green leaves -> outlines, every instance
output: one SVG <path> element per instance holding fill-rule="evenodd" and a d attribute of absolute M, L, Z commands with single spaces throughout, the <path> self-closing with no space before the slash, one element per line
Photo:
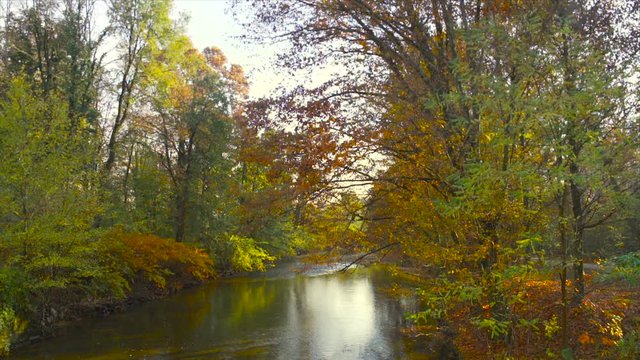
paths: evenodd
<path fill-rule="evenodd" d="M 15 313 L 12 308 L 4 305 L 0 305 L 0 356 L 8 355 L 12 341 L 26 329 L 27 322 L 19 318 Z"/>
<path fill-rule="evenodd" d="M 597 279 L 601 281 L 617 281 L 622 280 L 629 284 L 629 286 L 637 286 L 640 282 L 640 252 L 635 252 L 611 258 L 604 263 L 602 268 L 597 275 Z"/>
<path fill-rule="evenodd" d="M 269 255 L 265 250 L 256 245 L 255 240 L 235 235 L 230 235 L 228 241 L 232 244 L 233 250 L 233 254 L 231 258 L 231 264 L 235 270 L 244 271 L 264 271 L 268 263 L 274 261 L 274 257 Z"/>
<path fill-rule="evenodd" d="M 494 318 L 479 318 L 472 321 L 478 328 L 488 331 L 489 335 L 491 339 L 497 339 L 504 336 L 508 334 L 511 323 L 510 321 L 501 321 Z"/>

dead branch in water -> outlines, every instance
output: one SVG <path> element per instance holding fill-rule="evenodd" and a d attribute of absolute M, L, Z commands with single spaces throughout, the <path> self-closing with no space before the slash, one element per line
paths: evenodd
<path fill-rule="evenodd" d="M 340 270 L 340 272 L 344 272 L 352 266 L 358 263 L 368 256 L 372 255 L 390 247 L 397 245 L 399 245 L 399 242 L 392 242 L 394 243 L 390 243 L 383 246 L 370 251 L 360 256 L 352 262 L 347 265 Z"/>

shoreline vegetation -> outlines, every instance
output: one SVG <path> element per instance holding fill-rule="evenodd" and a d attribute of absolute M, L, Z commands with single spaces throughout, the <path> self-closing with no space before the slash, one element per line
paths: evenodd
<path fill-rule="evenodd" d="M 56 335 L 57 331 L 67 323 L 77 321 L 96 316 L 105 316 L 117 311 L 123 311 L 135 304 L 149 301 L 173 294 L 182 289 L 192 287 L 213 279 L 217 277 L 211 258 L 202 249 L 152 235 L 132 234 L 115 231 L 104 235 L 96 243 L 96 258 L 108 258 L 108 262 L 100 264 L 95 271 L 102 273 L 102 277 L 82 277 L 72 285 L 67 285 L 64 290 L 54 289 L 49 292 L 43 291 L 38 294 L 38 299 L 32 299 L 25 304 L 32 308 L 30 318 L 14 318 L 14 327 L 1 334 L 7 351 L 9 344 L 20 347 Z M 100 289 L 91 291 L 87 288 Z"/>
<path fill-rule="evenodd" d="M 546 261 L 535 271 L 516 275 L 504 282 L 504 292 L 510 297 L 509 308 L 514 318 L 506 327 L 494 321 L 490 316 L 492 304 L 475 302 L 475 306 L 469 306 L 468 302 L 455 301 L 456 296 L 472 296 L 473 289 L 461 289 L 463 293 L 450 293 L 433 291 L 434 287 L 439 286 L 438 278 L 408 269 L 394 273 L 399 282 L 388 290 L 391 296 L 417 295 L 423 311 L 409 315 L 410 325 L 402 330 L 405 337 L 409 339 L 410 349 L 425 354 L 427 359 L 485 359 L 487 353 L 495 354 L 493 358 L 530 359 L 556 358 L 597 359 L 635 359 L 638 353 L 640 317 L 640 267 L 617 267 L 612 265 L 614 261 L 587 275 L 588 292 L 582 301 L 573 305 L 566 321 L 573 325 L 569 333 L 571 354 L 564 354 L 557 349 L 562 349 L 562 318 L 561 286 L 557 279 L 559 268 L 551 262 Z M 505 331 L 510 334 L 506 338 L 499 336 Z M 416 293 L 415 289 L 431 289 L 427 292 L 423 290 Z M 447 313 L 438 313 L 443 307 Z M 640 258 L 640 254 L 636 254 L 636 261 Z"/>
<path fill-rule="evenodd" d="M 261 271 L 280 257 L 303 253 L 320 262 L 328 254 L 369 254 L 409 270 L 413 285 L 396 290 L 415 293 L 421 308 L 408 316 L 415 326 L 405 330 L 420 351 L 448 358 L 639 359 L 638 290 L 640 266 L 640 5 L 637 0 L 576 1 L 455 0 L 229 0 L 229 16 L 235 16 L 252 45 L 279 44 L 270 72 L 290 75 L 295 87 L 282 86 L 260 99 L 249 97 L 250 82 L 241 66 L 231 63 L 219 47 L 196 48 L 188 35 L 186 19 L 175 14 L 172 0 L 35 0 L 0 2 L 0 210 L 0 356 L 7 353 L 20 334 L 43 332 L 96 306 L 107 313 L 118 299 L 154 297 L 229 273 Z M 437 345 L 422 342 L 435 336 Z"/>
<path fill-rule="evenodd" d="M 134 234 L 114 231 L 105 235 L 98 241 L 101 247 L 102 255 L 114 260 L 110 268 L 102 269 L 113 274 L 117 267 L 120 288 L 111 288 L 104 298 L 95 293 L 72 299 L 62 296 L 65 300 L 52 306 L 48 311 L 58 317 L 49 319 L 48 323 L 29 326 L 30 320 L 17 319 L 17 326 L 11 334 L 11 348 L 16 349 L 58 336 L 60 330 L 71 324 L 95 317 L 103 317 L 120 312 L 129 311 L 133 306 L 173 295 L 182 290 L 202 285 L 209 281 L 251 274 L 252 270 L 240 267 L 229 269 L 216 268 L 210 257 L 202 249 L 148 234 Z M 356 259 L 355 255 L 348 253 L 340 255 L 331 255 L 326 252 L 293 256 L 301 261 L 300 266 L 290 270 L 296 273 L 302 273 L 320 264 L 344 264 L 344 259 Z M 288 264 L 291 254 L 279 259 L 271 258 L 271 263 L 264 263 L 261 268 L 253 271 L 264 271 L 283 262 Z M 376 262 L 376 259 L 367 259 L 359 258 L 357 266 L 368 266 Z M 334 269 L 336 273 L 343 271 Z M 69 289 L 70 294 L 75 289 Z"/>
<path fill-rule="evenodd" d="M 400 330 L 413 355 L 433 359 L 459 358 L 480 360 L 488 351 L 508 353 L 515 359 L 540 358 L 562 356 L 553 352 L 560 347 L 558 316 L 562 304 L 557 301 L 561 287 L 553 277 L 558 269 L 554 261 L 539 261 L 539 271 L 515 277 L 509 281 L 507 292 L 518 296 L 512 310 L 519 318 L 517 336 L 505 341 L 493 341 L 491 325 L 487 322 L 488 331 L 478 324 L 478 319 L 486 318 L 490 310 L 486 304 L 477 311 L 461 303 L 451 307 L 448 322 L 430 323 L 428 311 L 408 315 L 409 325 Z M 73 303 L 64 303 L 65 309 L 59 308 L 54 312 L 65 315 L 49 324 L 50 328 L 29 330 L 17 337 L 13 345 L 16 349 L 54 337 L 66 326 L 94 317 L 104 317 L 114 313 L 133 310 L 135 305 L 170 296 L 183 289 L 199 286 L 209 281 L 248 273 L 243 271 L 227 272 L 223 275 L 214 274 L 211 260 L 199 249 L 150 235 L 116 233 L 105 236 L 112 252 L 122 259 L 120 264 L 129 276 L 123 297 L 89 298 Z M 637 328 L 640 323 L 640 273 L 638 268 L 613 266 L 611 261 L 590 273 L 587 280 L 590 290 L 583 302 L 575 307 L 569 315 L 571 323 L 580 324 L 571 331 L 575 358 L 609 358 L 632 359 L 639 335 Z M 358 267 L 379 264 L 392 276 L 393 281 L 387 287 L 379 289 L 392 297 L 415 297 L 423 307 L 428 307 L 433 298 L 431 294 L 422 293 L 415 290 L 428 287 L 438 279 L 416 267 L 397 266 L 398 259 L 387 259 L 383 256 L 371 257 L 346 253 L 341 255 L 324 252 L 294 256 L 301 262 L 292 272 L 305 272 L 320 264 L 351 264 Z M 122 256 L 123 245 L 129 250 L 136 249 L 134 258 L 129 257 L 134 251 Z M 341 265 L 334 268 L 334 273 L 344 272 Z"/>

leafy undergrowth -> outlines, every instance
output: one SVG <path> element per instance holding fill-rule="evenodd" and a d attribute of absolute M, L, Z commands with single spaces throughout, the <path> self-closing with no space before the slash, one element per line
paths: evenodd
<path fill-rule="evenodd" d="M 130 303 L 148 300 L 177 291 L 182 288 L 200 283 L 215 276 L 212 259 L 206 251 L 190 245 L 146 234 L 125 233 L 121 231 L 112 231 L 97 238 L 75 243 L 63 252 L 65 256 L 53 254 L 34 256 L 34 260 L 24 260 L 0 268 L 0 357 L 8 352 L 12 344 L 25 342 L 54 334 L 56 329 L 66 321 L 80 319 L 88 315 L 99 313 L 109 313 L 116 309 L 123 309 Z M 37 260 L 46 265 L 37 267 L 33 265 Z"/>
<path fill-rule="evenodd" d="M 470 309 L 460 309 L 452 316 L 457 335 L 454 340 L 456 346 L 465 359 L 486 359 L 489 353 L 494 358 L 534 359 L 563 358 L 562 351 L 560 285 L 558 281 L 548 280 L 531 280 L 519 285 L 524 287 L 522 300 L 512 306 L 513 324 L 511 330 L 512 335 L 509 342 L 491 340 L 489 332 L 474 325 L 470 319 L 477 315 Z M 569 341 L 575 359 L 638 359 L 640 344 L 637 340 L 637 333 L 640 329 L 640 290 L 617 283 L 593 285 L 581 303 L 571 306 L 568 317 Z"/>
<path fill-rule="evenodd" d="M 632 286 L 640 286 L 640 252 L 634 252 L 612 258 L 603 262 L 603 270 L 597 276 L 597 280 L 601 282 L 610 282 L 614 281 L 625 282 Z"/>
<path fill-rule="evenodd" d="M 510 300 L 508 307 L 509 318 L 501 322 L 495 320 L 491 314 L 491 305 L 485 303 L 481 294 L 470 296 L 468 291 L 452 290 L 438 291 L 433 279 L 398 272 L 393 274 L 397 285 L 387 290 L 391 296 L 400 297 L 413 293 L 419 298 L 421 311 L 410 316 L 410 325 L 402 330 L 405 336 L 406 344 L 413 354 L 420 355 L 427 359 L 622 359 L 640 360 L 640 288 L 633 282 L 619 280 L 615 281 L 603 281 L 600 276 L 587 276 L 587 294 L 580 303 L 571 303 L 571 285 L 568 281 L 569 310 L 567 319 L 569 349 L 563 349 L 562 334 L 562 308 L 560 282 L 543 274 L 532 274 L 503 282 L 504 290 Z M 432 299 L 446 307 L 432 306 Z M 419 289 L 436 289 L 432 293 Z M 418 288 L 417 292 L 409 290 Z"/>
<path fill-rule="evenodd" d="M 106 236 L 103 240 L 108 253 L 114 261 L 122 270 L 129 287 L 151 286 L 159 290 L 174 290 L 201 282 L 214 276 L 212 260 L 206 252 L 200 249 L 174 240 L 161 238 L 150 234 L 137 234 L 116 233 Z"/>

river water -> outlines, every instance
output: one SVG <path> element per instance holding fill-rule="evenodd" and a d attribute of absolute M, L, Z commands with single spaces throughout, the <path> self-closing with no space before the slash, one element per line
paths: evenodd
<path fill-rule="evenodd" d="M 134 307 L 127 312 L 115 314 L 105 318 L 90 319 L 66 327 L 60 336 L 15 351 L 10 359 L 287 359 L 403 359 L 408 357 L 399 329 L 403 324 L 410 302 L 388 297 L 379 288 L 390 285 L 390 278 L 383 269 L 374 267 L 345 273 L 334 273 L 335 267 L 314 267 L 301 273 L 291 270 L 300 268 L 300 262 L 281 265 L 262 274 L 214 281 L 197 288 L 185 290 L 176 295 Z"/>

